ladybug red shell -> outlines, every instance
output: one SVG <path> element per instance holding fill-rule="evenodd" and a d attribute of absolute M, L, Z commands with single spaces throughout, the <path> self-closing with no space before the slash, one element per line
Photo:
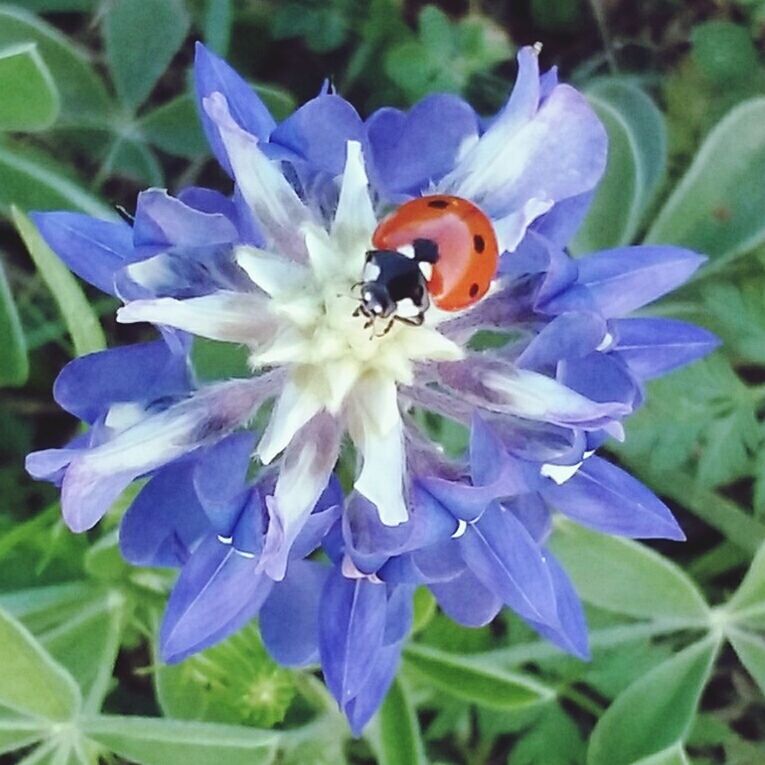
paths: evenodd
<path fill-rule="evenodd" d="M 434 243 L 437 253 L 430 275 L 426 276 L 427 290 L 434 304 L 444 311 L 456 311 L 473 305 L 485 295 L 496 272 L 499 254 L 497 241 L 490 219 L 474 203 L 459 197 L 439 194 L 421 197 L 405 203 L 380 222 L 372 237 L 373 246 L 378 250 L 397 251 L 424 240 Z"/>

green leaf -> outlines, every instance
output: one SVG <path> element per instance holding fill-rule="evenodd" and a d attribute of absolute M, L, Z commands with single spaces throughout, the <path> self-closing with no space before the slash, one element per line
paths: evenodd
<path fill-rule="evenodd" d="M 189 29 L 190 21 L 183 0 L 121 0 L 110 5 L 104 20 L 104 34 L 107 59 L 119 98 L 129 109 L 134 110 L 145 100 L 183 42 Z"/>
<path fill-rule="evenodd" d="M 0 755 L 24 747 L 29 746 L 40 740 L 46 733 L 46 726 L 41 721 L 22 717 L 1 715 L 0 720 Z"/>
<path fill-rule="evenodd" d="M 232 26 L 234 18 L 234 12 L 232 0 L 207 0 L 204 17 L 204 39 L 207 46 L 220 56 L 225 56 L 229 47 Z"/>
<path fill-rule="evenodd" d="M 763 543 L 755 555 L 744 578 L 736 591 L 726 605 L 726 610 L 733 614 L 741 614 L 751 610 L 765 610 L 765 543 Z"/>
<path fill-rule="evenodd" d="M 23 240 L 36 267 L 52 294 L 72 338 L 76 355 L 82 355 L 104 349 L 106 344 L 104 334 L 97 317 L 73 275 L 45 243 L 30 220 L 15 206 L 12 210 L 13 220 L 20 235 Z"/>
<path fill-rule="evenodd" d="M 76 209 L 97 217 L 114 218 L 114 211 L 72 179 L 69 172 L 49 156 L 12 141 L 4 140 L 0 144 L 0 211 L 8 212 L 13 204 L 25 210 Z"/>
<path fill-rule="evenodd" d="M 751 75 L 758 67 L 758 54 L 750 35 L 746 28 L 732 22 L 720 20 L 713 20 L 697 25 L 690 36 L 693 47 L 692 56 L 704 75 L 718 85 L 725 85 L 732 80 L 743 79 Z"/>
<path fill-rule="evenodd" d="M 17 619 L 23 622 L 27 628 L 36 633 L 42 632 L 70 618 L 71 614 L 86 605 L 100 595 L 99 590 L 88 582 L 72 582 L 44 587 L 36 587 L 0 594 L 0 606 Z"/>
<path fill-rule="evenodd" d="M 119 647 L 123 623 L 125 604 L 124 597 L 114 590 L 98 601 L 80 609 L 73 617 L 41 636 L 40 642 L 56 660 L 66 667 L 78 683 L 84 699 L 84 711 L 98 713 L 111 683 L 112 671 Z"/>
<path fill-rule="evenodd" d="M 0 92 L 4 94 L 0 102 L 0 130 L 17 131 L 32 131 L 45 129 L 55 122 L 60 108 L 59 95 L 54 81 L 37 48 L 36 43 L 21 43 L 0 50 Z"/>
<path fill-rule="evenodd" d="M 178 97 L 149 112 L 139 123 L 144 139 L 154 146 L 172 155 L 192 159 L 206 155 L 208 151 L 206 140 L 201 129 L 194 101 L 191 95 L 186 94 Z"/>
<path fill-rule="evenodd" d="M 551 547 L 571 576 L 581 597 L 592 604 L 610 611 L 639 618 L 681 620 L 691 623 L 704 623 L 708 617 L 709 610 L 698 588 L 680 568 L 648 547 L 633 541 L 595 532 L 561 519 L 551 540 Z"/>
<path fill-rule="evenodd" d="M 578 765 L 582 762 L 585 751 L 585 745 L 577 726 L 567 714 L 557 705 L 552 705 L 532 728 L 515 744 L 506 765 Z"/>
<path fill-rule="evenodd" d="M 726 633 L 729 640 L 741 662 L 752 677 L 761 691 L 765 694 L 765 640 L 760 636 L 738 629 L 732 628 Z"/>
<path fill-rule="evenodd" d="M 605 78 L 597 81 L 587 89 L 588 98 L 607 129 L 609 137 L 609 151 L 607 168 L 587 217 L 575 240 L 573 247 L 575 253 L 589 252 L 630 243 L 634 239 L 642 219 L 666 171 L 667 153 L 664 118 L 651 99 L 638 87 L 625 80 Z"/>
<path fill-rule="evenodd" d="M 718 646 L 717 640 L 707 638 L 691 645 L 670 659 L 656 667 L 632 685 L 616 699 L 597 723 L 591 735 L 587 761 L 588 765 L 632 765 L 676 745 L 686 737 L 690 729 L 702 691 L 709 677 Z"/>
<path fill-rule="evenodd" d="M 81 705 L 80 693 L 74 681 L 68 673 L 50 657 L 27 629 L 4 611 L 0 609 L 0 644 L 2 648 L 0 655 L 0 704 L 20 713 L 44 718 L 53 721 L 68 721 L 76 715 Z"/>
<path fill-rule="evenodd" d="M 761 129 L 765 118 L 765 98 L 753 98 L 739 105 L 730 111 L 709 134 L 688 170 L 664 206 L 646 237 L 646 241 L 682 245 L 716 258 L 730 258 L 749 251 L 765 240 L 765 217 L 761 214 L 765 204 L 765 185 L 761 182 L 765 171 L 765 132 Z"/>
<path fill-rule="evenodd" d="M 487 667 L 469 657 L 451 654 L 421 645 L 411 644 L 405 650 L 405 666 L 414 671 L 415 675 L 440 691 L 466 702 L 473 703 L 493 709 L 510 710 L 546 702 L 554 697 L 554 692 L 546 686 L 522 674 L 508 672 L 494 667 Z"/>
<path fill-rule="evenodd" d="M 761 440 L 754 399 L 750 390 L 739 378 L 723 355 L 718 353 L 650 385 L 646 405 L 627 423 L 627 438 L 623 444 L 613 444 L 612 448 L 632 465 L 644 465 L 648 474 L 672 476 L 676 471 L 685 468 L 696 473 L 699 484 L 705 488 L 724 484 L 747 474 L 750 469 L 751 455 Z M 665 427 L 665 422 L 672 422 L 672 428 Z"/>
<path fill-rule="evenodd" d="M 641 760 L 634 765 L 691 765 L 682 745 L 678 744 L 670 747 L 663 751 L 649 757 Z"/>
<path fill-rule="evenodd" d="M 7 281 L 2 263 L 0 260 L 0 339 L 0 387 L 7 386 L 21 386 L 26 382 L 29 372 L 29 365 L 25 340 L 21 324 L 10 287 Z"/>
<path fill-rule="evenodd" d="M 158 718 L 106 716 L 82 719 L 82 730 L 88 737 L 126 759 L 139 765 L 234 765 L 259 765 L 272 762 L 279 734 L 243 727 L 208 723 L 172 721 Z"/>
<path fill-rule="evenodd" d="M 378 765 L 425 765 L 425 753 L 416 712 L 402 682 L 398 678 L 391 687 L 379 712 L 379 722 Z"/>
<path fill-rule="evenodd" d="M 62 114 L 66 121 L 82 121 L 86 119 L 103 119 L 109 107 L 109 99 L 103 84 L 91 65 L 88 55 L 72 43 L 70 39 L 33 14 L 12 5 L 0 6 L 0 48 L 21 43 L 36 43 L 39 54 L 45 63 L 60 95 Z M 8 92 L 3 89 L 4 98 Z"/>
<path fill-rule="evenodd" d="M 195 337 L 193 343 L 191 353 L 192 366 L 199 380 L 208 382 L 223 379 L 230 379 L 234 377 L 250 377 L 251 373 L 248 363 L 249 353 L 247 347 L 243 346 Z"/>

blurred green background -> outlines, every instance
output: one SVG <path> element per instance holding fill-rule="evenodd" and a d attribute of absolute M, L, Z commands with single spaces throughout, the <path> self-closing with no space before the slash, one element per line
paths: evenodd
<path fill-rule="evenodd" d="M 364 763 L 466 765 L 708 765 L 762 765 L 765 759 L 765 313 L 765 3 L 761 0 L 546 0 L 411 2 L 400 0 L 30 0 L 0 5 L 0 726 L 0 764 L 130 762 L 152 765 Z M 594 657 L 588 664 L 567 657 L 537 639 L 508 613 L 483 630 L 462 629 L 437 613 L 426 594 L 419 595 L 415 633 L 398 680 L 366 737 L 355 742 L 315 675 L 282 670 L 268 660 L 254 627 L 176 668 L 157 666 L 153 654 L 156 627 L 172 577 L 165 571 L 132 569 L 121 562 L 115 545 L 119 507 L 89 535 L 73 536 L 61 525 L 54 489 L 30 482 L 21 466 L 28 450 L 64 444 L 77 426 L 52 403 L 51 384 L 62 365 L 75 356 L 142 337 L 146 330 L 114 325 L 114 301 L 76 280 L 43 245 L 23 213 L 35 209 L 72 209 L 112 218 L 117 204 L 132 212 L 137 191 L 147 186 L 227 185 L 209 158 L 190 97 L 189 73 L 195 39 L 202 39 L 251 81 L 279 119 L 317 93 L 326 77 L 366 115 L 382 104 L 405 107 L 431 91 L 459 92 L 487 115 L 504 103 L 513 80 L 517 47 L 542 40 L 542 62 L 585 91 L 611 135 L 607 177 L 573 249 L 575 255 L 620 244 L 651 241 L 690 245 L 711 259 L 694 281 L 651 312 L 698 322 L 719 334 L 726 344 L 715 356 L 650 387 L 648 406 L 629 424 L 627 444 L 610 446 L 611 454 L 671 503 L 689 539 L 684 545 L 616 541 L 560 523 L 553 544 L 586 600 Z M 202 376 L 221 376 L 229 362 L 212 347 L 199 347 L 195 355 Z"/>

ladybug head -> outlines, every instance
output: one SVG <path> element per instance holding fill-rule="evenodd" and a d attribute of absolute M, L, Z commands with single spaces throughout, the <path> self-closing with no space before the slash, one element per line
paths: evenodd
<path fill-rule="evenodd" d="M 388 318 L 396 311 L 396 303 L 392 298 L 386 284 L 379 282 L 369 281 L 362 284 L 361 295 L 361 303 L 360 308 L 362 313 L 369 318 Z"/>

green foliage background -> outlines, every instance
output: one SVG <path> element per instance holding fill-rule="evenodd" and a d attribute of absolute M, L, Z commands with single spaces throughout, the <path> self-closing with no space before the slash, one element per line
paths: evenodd
<path fill-rule="evenodd" d="M 207 763 L 517 765 L 761 765 L 765 760 L 765 57 L 765 4 L 760 0 L 647 0 L 639 4 L 625 0 L 450 0 L 431 4 L 398 0 L 28 0 L 0 6 L 0 716 L 0 763 L 202 765 Z M 208 157 L 190 98 L 188 75 L 194 39 L 202 39 L 245 74 L 280 118 L 317 92 L 325 75 L 366 114 L 383 103 L 405 106 L 433 90 L 460 92 L 487 115 L 504 102 L 514 75 L 514 52 L 522 43 L 544 42 L 543 60 L 585 91 L 611 134 L 611 154 L 602 190 L 573 248 L 575 254 L 641 240 L 684 244 L 709 255 L 710 263 L 691 284 L 650 311 L 702 323 L 725 339 L 724 348 L 707 360 L 650 386 L 647 407 L 630 423 L 626 444 L 609 446 L 612 454 L 672 504 L 688 536 L 688 543 L 648 545 L 607 538 L 561 521 L 552 541 L 586 601 L 594 658 L 584 664 L 539 641 L 508 613 L 484 630 L 461 629 L 439 614 L 427 593 L 418 593 L 416 631 L 397 681 L 365 738 L 355 742 L 316 675 L 279 669 L 266 657 L 255 626 L 177 667 L 154 662 L 156 628 L 172 578 L 168 572 L 127 567 L 116 552 L 116 525 L 129 497 L 88 537 L 71 535 L 60 523 L 55 491 L 27 480 L 21 466 L 26 451 L 65 442 L 76 426 L 51 403 L 51 380 L 72 356 L 137 339 L 136 329 L 113 324 L 114 301 L 78 282 L 43 244 L 24 212 L 61 207 L 113 218 L 118 203 L 131 210 L 140 187 L 224 183 Z M 200 375 L 209 378 L 237 372 L 237 361 L 210 344 L 195 349 Z M 435 422 L 434 429 L 450 448 L 459 436 Z"/>

